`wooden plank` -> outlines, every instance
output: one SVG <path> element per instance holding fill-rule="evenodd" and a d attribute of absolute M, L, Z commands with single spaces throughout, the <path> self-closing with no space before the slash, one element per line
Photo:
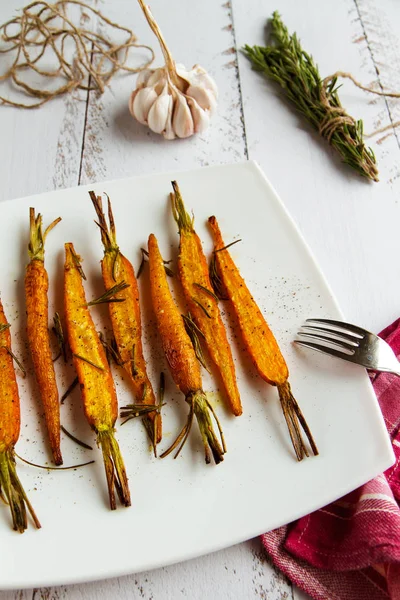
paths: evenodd
<path fill-rule="evenodd" d="M 257 539 L 230 548 L 226 551 L 213 554 L 195 560 L 145 573 L 97 582 L 65 587 L 45 588 L 23 592 L 0 592 L 0 600 L 92 600 L 116 598 L 120 600 L 136 599 L 151 600 L 175 600 L 187 598 L 191 600 L 202 600 L 206 598 L 222 598 L 229 600 L 245 599 L 292 600 L 291 589 L 285 578 L 278 572 L 270 567 L 259 540 Z"/>
<path fill-rule="evenodd" d="M 249 156 L 260 163 L 302 231 L 328 279 L 347 318 L 376 331 L 398 316 L 400 280 L 393 277 L 392 260 L 399 252 L 398 224 L 400 220 L 400 206 L 397 201 L 400 192 L 399 167 L 400 150 L 395 135 L 388 136 L 380 145 L 371 140 L 379 163 L 381 180 L 379 184 L 368 183 L 352 173 L 347 166 L 341 164 L 326 145 L 282 98 L 277 88 L 251 69 L 246 58 L 240 55 L 239 64 Z M 372 9 L 373 2 L 346 0 L 328 3 L 309 0 L 299 3 L 282 0 L 279 9 L 290 31 L 297 31 L 305 49 L 314 55 L 324 77 L 338 70 L 348 71 L 367 85 L 376 81 L 376 69 L 367 46 L 358 12 Z M 263 43 L 265 21 L 276 7 L 276 3 L 257 0 L 245 3 L 233 0 L 238 45 Z M 367 133 L 390 122 L 385 98 L 374 98 L 345 81 L 340 93 L 344 105 L 353 116 L 363 117 Z M 373 23 L 369 23 L 381 41 L 386 38 L 399 44 L 399 35 L 396 26 L 400 18 L 400 4 L 387 0 L 372 13 Z M 378 63 L 390 63 L 390 54 L 387 58 L 382 55 Z M 390 86 L 398 89 L 397 78 Z M 382 42 L 382 53 L 386 52 L 386 42 Z"/>
<path fill-rule="evenodd" d="M 0 147 L 0 200 L 14 198 L 46 191 L 56 188 L 77 185 L 80 165 L 86 103 L 86 93 L 77 92 L 72 96 L 58 98 L 35 110 L 24 110 L 0 105 L 0 128 L 2 139 Z M 2 23 L 10 19 L 21 6 L 20 0 L 11 0 L 6 3 L 0 3 L 0 22 Z M 0 94 L 10 94 L 10 89 L 5 83 L 0 86 Z M 19 101 L 30 101 L 20 94 Z M 2 71 L 5 65 L 2 57 Z"/>
<path fill-rule="evenodd" d="M 229 4 L 217 3 L 213 0 L 191 3 L 189 12 L 180 0 L 170 0 L 167 4 L 161 0 L 153 0 L 151 7 L 176 61 L 184 64 L 188 67 L 198 63 L 208 70 L 217 82 L 219 90 L 219 110 L 205 134 L 182 140 L 167 141 L 134 120 L 128 111 L 128 99 L 135 86 L 135 75 L 130 75 L 117 78 L 100 98 L 91 92 L 88 114 L 83 160 L 82 183 L 145 173 L 169 170 L 178 170 L 242 160 L 246 155 L 243 124 L 241 120 L 240 98 L 232 22 Z M 107 13 L 113 20 L 125 23 L 135 31 L 141 41 L 150 45 L 157 51 L 156 67 L 163 64 L 156 39 L 150 30 L 137 3 L 130 0 L 120 0 L 107 4 Z"/>

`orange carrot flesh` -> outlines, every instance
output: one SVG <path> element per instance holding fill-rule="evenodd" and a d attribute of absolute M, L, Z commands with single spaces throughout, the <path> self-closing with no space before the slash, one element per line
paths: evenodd
<path fill-rule="evenodd" d="M 259 374 L 266 382 L 277 386 L 283 412 L 288 426 L 289 432 L 298 460 L 308 456 L 308 452 L 301 435 L 300 426 L 302 427 L 309 441 L 313 453 L 318 455 L 318 450 L 308 426 L 297 402 L 292 394 L 288 380 L 289 373 L 286 363 L 275 338 L 258 306 L 225 246 L 216 218 L 212 215 L 209 219 L 215 245 L 213 258 L 216 264 L 218 274 L 236 315 L 245 346 Z"/>
<path fill-rule="evenodd" d="M 10 508 L 14 531 L 24 532 L 27 527 L 27 508 L 37 528 L 41 526 L 21 484 L 16 471 L 14 447 L 19 438 L 20 428 L 20 405 L 18 387 L 13 364 L 13 359 L 10 353 L 11 349 L 11 338 L 9 326 L 6 319 L 1 301 L 0 302 L 0 496 L 6 499 Z"/>
<path fill-rule="evenodd" d="M 133 267 L 130 261 L 121 253 L 117 244 L 114 221 L 110 202 L 108 199 L 109 226 L 107 222 L 102 207 L 101 198 L 90 192 L 90 196 L 94 205 L 99 221 L 104 249 L 104 257 L 101 263 L 103 280 L 106 290 L 109 290 L 118 284 L 127 283 L 126 288 L 116 293 L 113 297 L 118 302 L 110 302 L 108 306 L 113 332 L 121 362 L 131 382 L 137 402 L 146 405 L 156 405 L 156 400 L 152 385 L 147 374 L 146 363 L 143 352 L 141 316 L 138 285 Z M 144 417 L 144 422 L 150 438 L 154 446 L 161 441 L 162 433 L 162 425 L 161 414 L 155 410 Z"/>
<path fill-rule="evenodd" d="M 111 510 L 116 508 L 114 488 L 117 492 L 122 504 L 130 507 L 130 496 L 127 477 L 122 457 L 116 440 L 114 436 L 114 427 L 118 414 L 118 405 L 116 392 L 111 372 L 104 349 L 97 332 L 88 307 L 82 280 L 82 270 L 80 266 L 80 260 L 71 243 L 66 243 L 65 248 L 64 291 L 65 317 L 69 344 L 73 355 L 73 360 L 80 384 L 84 410 L 88 422 L 97 435 L 97 440 L 102 449 L 107 481 Z"/>
<path fill-rule="evenodd" d="M 25 290 L 27 321 L 27 336 L 35 374 L 44 411 L 47 431 L 54 462 L 57 466 L 63 463 L 60 445 L 60 404 L 51 349 L 48 322 L 48 275 L 44 265 L 44 243 L 46 235 L 59 220 L 54 221 L 42 235 L 42 218 L 40 214 L 35 218 L 35 210 L 30 208 L 30 241 L 29 248 L 30 262 L 27 267 L 25 277 Z"/>
<path fill-rule="evenodd" d="M 196 416 L 204 446 L 206 463 L 210 462 L 212 454 L 217 464 L 222 461 L 225 448 L 222 434 L 217 418 L 216 421 L 221 435 L 222 447 L 215 433 L 211 417 L 215 414 L 202 388 L 200 366 L 188 334 L 186 332 L 180 312 L 173 298 L 168 284 L 163 261 L 155 236 L 151 233 L 148 244 L 150 272 L 150 281 L 152 304 L 156 316 L 158 329 L 171 374 L 177 386 L 184 395 L 190 407 L 188 422 L 174 443 L 162 456 L 166 456 L 180 444 L 178 455 L 189 434 L 194 416 Z"/>
<path fill-rule="evenodd" d="M 179 227 L 180 241 L 178 263 L 179 274 L 187 304 L 197 326 L 203 334 L 208 351 L 220 374 L 225 390 L 225 396 L 230 408 L 234 415 L 238 416 L 242 414 L 242 407 L 236 377 L 234 362 L 219 308 L 217 298 L 213 293 L 209 275 L 207 262 L 200 239 L 193 228 L 193 221 L 186 212 L 177 182 L 172 182 L 174 192 L 171 196 L 172 206 L 174 217 Z"/>

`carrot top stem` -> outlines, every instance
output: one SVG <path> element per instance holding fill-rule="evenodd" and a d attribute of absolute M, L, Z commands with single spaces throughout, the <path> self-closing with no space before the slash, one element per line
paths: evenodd
<path fill-rule="evenodd" d="M 30 260 L 40 260 L 44 263 L 44 246 L 46 238 L 49 232 L 61 221 L 61 217 L 56 218 L 45 230 L 43 234 L 42 229 L 42 216 L 40 213 L 35 217 L 35 209 L 30 206 L 30 241 L 28 246 L 29 256 Z"/>
<path fill-rule="evenodd" d="M 314 455 L 318 455 L 319 453 L 311 432 L 303 414 L 298 404 L 291 391 L 290 383 L 287 381 L 283 384 L 277 386 L 282 409 L 297 458 L 300 462 L 305 457 L 309 456 L 308 452 L 302 437 L 300 426 L 301 426 L 308 440 Z"/>
<path fill-rule="evenodd" d="M 194 216 L 190 217 L 190 215 L 186 212 L 185 208 L 178 184 L 175 180 L 171 182 L 174 192 L 170 194 L 173 216 L 177 224 L 179 229 L 179 234 L 183 231 L 190 232 L 194 232 L 193 223 L 194 225 Z"/>
<path fill-rule="evenodd" d="M 107 481 L 110 505 L 112 510 L 116 510 L 115 489 L 122 504 L 127 507 L 131 506 L 131 501 L 126 472 L 124 464 L 118 443 L 115 438 L 113 430 L 106 430 L 97 432 L 97 444 L 101 446 L 105 468 Z"/>
<path fill-rule="evenodd" d="M 6 500 L 10 507 L 14 530 L 23 533 L 27 527 L 27 515 L 26 508 L 27 508 L 37 528 L 42 527 L 29 501 L 17 474 L 13 449 L 0 451 L 0 497 Z"/>
<path fill-rule="evenodd" d="M 205 460 L 208 465 L 211 461 L 211 454 L 216 464 L 224 460 L 224 453 L 226 453 L 226 448 L 223 433 L 218 419 L 215 412 L 202 389 L 188 395 L 185 399 L 188 402 L 190 409 L 187 422 L 174 442 L 161 456 L 162 459 L 167 456 L 179 446 L 174 458 L 177 458 L 183 447 L 189 435 L 193 422 L 194 416 L 196 416 L 205 451 Z M 214 430 L 212 416 L 215 419 L 221 440 L 219 440 Z"/>
<path fill-rule="evenodd" d="M 96 196 L 95 191 L 90 191 L 89 194 L 95 209 L 98 219 L 96 223 L 99 227 L 101 231 L 101 237 L 105 252 L 112 251 L 119 251 L 119 247 L 116 238 L 116 229 L 110 199 L 106 194 L 108 206 L 108 214 L 109 224 L 107 223 L 103 209 L 101 196 Z"/>

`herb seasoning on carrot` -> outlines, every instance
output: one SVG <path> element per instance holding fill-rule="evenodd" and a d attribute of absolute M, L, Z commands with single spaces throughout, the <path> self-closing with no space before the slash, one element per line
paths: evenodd
<path fill-rule="evenodd" d="M 18 389 L 11 351 L 11 343 L 10 326 L 7 322 L 0 300 L 0 497 L 6 500 L 10 508 L 14 529 L 22 534 L 27 527 L 27 508 L 37 528 L 42 527 L 28 499 L 16 472 L 15 455 L 14 447 L 19 438 L 20 428 L 20 405 Z"/>
<path fill-rule="evenodd" d="M 276 340 L 261 312 L 245 283 L 225 246 L 216 218 L 212 216 L 209 221 L 213 236 L 215 247 L 212 260 L 214 272 L 218 274 L 219 280 L 231 302 L 236 315 L 245 345 L 260 376 L 267 382 L 277 387 L 282 408 L 296 455 L 299 461 L 309 454 L 301 433 L 300 426 L 302 427 L 306 435 L 314 455 L 319 453 L 310 430 L 299 406 L 291 391 L 290 385 L 288 381 L 289 372 L 284 358 Z"/>
<path fill-rule="evenodd" d="M 221 376 L 229 406 L 234 415 L 238 416 L 242 414 L 241 402 L 236 380 L 235 368 L 225 329 L 219 309 L 217 296 L 214 294 L 210 280 L 206 258 L 204 254 L 201 241 L 193 228 L 193 220 L 186 211 L 177 182 L 173 180 L 172 184 L 174 191 L 171 195 L 173 216 L 179 227 L 180 241 L 178 263 L 179 273 L 186 300 L 194 322 L 202 333 L 209 353 Z"/>
<path fill-rule="evenodd" d="M 45 420 L 54 462 L 57 466 L 63 463 L 60 446 L 60 409 L 59 398 L 51 350 L 48 317 L 48 275 L 44 265 L 44 246 L 47 235 L 50 231 L 61 219 L 59 218 L 52 222 L 42 234 L 42 214 L 35 215 L 35 209 L 30 207 L 30 242 L 28 247 L 30 260 L 26 270 L 25 281 L 25 288 L 27 319 L 27 336 L 37 382 L 45 414 Z"/>
<path fill-rule="evenodd" d="M 150 271 L 150 282 L 152 302 L 163 347 L 172 376 L 177 386 L 184 395 L 190 409 L 187 423 L 173 444 L 162 456 L 166 456 L 179 445 L 175 458 L 179 453 L 187 439 L 195 416 L 197 420 L 204 446 L 206 463 L 210 463 L 212 455 L 216 464 L 220 463 L 226 450 L 223 435 L 216 415 L 203 390 L 199 363 L 189 337 L 185 329 L 184 323 L 179 310 L 173 299 L 171 292 L 169 288 L 163 262 L 155 236 L 151 233 L 148 243 Z M 221 444 L 213 428 L 212 415 L 215 418 L 221 439 Z"/>
<path fill-rule="evenodd" d="M 108 198 L 108 211 L 109 223 L 108 225 L 103 211 L 101 197 L 96 196 L 94 192 L 89 192 L 92 201 L 97 214 L 101 237 L 104 248 L 104 256 L 101 262 L 103 280 L 106 290 L 111 290 L 117 285 L 121 285 L 125 283 L 125 287 L 113 295 L 113 301 L 109 302 L 109 311 L 115 340 L 121 363 L 127 373 L 132 384 L 137 402 L 146 405 L 143 421 L 155 451 L 156 445 L 161 441 L 162 433 L 162 426 L 161 415 L 158 410 L 150 411 L 148 405 L 156 405 L 155 395 L 147 373 L 142 344 L 142 331 L 138 284 L 132 264 L 121 252 L 117 243 L 115 225 L 110 201 Z M 124 416 L 128 416 L 125 411 Z"/>
<path fill-rule="evenodd" d="M 79 381 L 85 414 L 88 422 L 97 435 L 97 444 L 101 446 L 106 474 L 110 504 L 112 510 L 116 508 L 115 489 L 122 504 L 129 507 L 131 503 L 127 476 L 119 447 L 114 435 L 114 427 L 118 414 L 118 406 L 116 393 L 113 380 L 104 349 L 97 332 L 87 304 L 82 279 L 84 275 L 80 262 L 80 258 L 75 252 L 73 244 L 67 243 L 65 247 L 64 293 L 65 311 L 68 339 Z"/>

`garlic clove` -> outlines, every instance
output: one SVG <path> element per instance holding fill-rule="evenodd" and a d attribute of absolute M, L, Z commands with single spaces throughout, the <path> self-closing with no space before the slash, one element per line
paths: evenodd
<path fill-rule="evenodd" d="M 199 65 L 194 65 L 190 71 L 186 71 L 184 65 L 179 65 L 182 71 L 179 71 L 179 75 L 185 78 L 192 85 L 200 86 L 212 92 L 216 100 L 218 99 L 218 90 L 216 84 L 214 80 L 207 72 L 204 68 Z"/>
<path fill-rule="evenodd" d="M 147 120 L 149 111 L 156 100 L 157 100 L 158 96 L 156 92 L 153 88 L 145 87 L 133 93 L 131 97 L 130 108 L 131 113 L 139 122 L 143 124 L 147 124 Z"/>
<path fill-rule="evenodd" d="M 188 97 L 187 102 L 190 109 L 193 120 L 194 126 L 194 133 L 203 133 L 207 128 L 209 124 L 210 119 L 210 115 L 209 111 L 206 111 L 201 108 L 194 99 Z"/>
<path fill-rule="evenodd" d="M 153 73 L 153 69 L 144 69 L 144 70 L 140 72 L 136 80 L 136 89 L 139 89 L 146 86 L 148 83 L 149 78 L 150 78 Z"/>
<path fill-rule="evenodd" d="M 200 107 L 204 110 L 210 111 L 211 116 L 215 112 L 217 104 L 214 94 L 209 90 L 202 86 L 198 85 L 190 85 L 186 92 L 187 96 L 194 98 Z"/>
<path fill-rule="evenodd" d="M 174 106 L 174 102 L 172 101 L 168 109 L 168 113 L 166 122 L 165 129 L 163 132 L 163 137 L 168 140 L 171 140 L 176 138 L 175 133 L 172 124 L 172 118 Z"/>
<path fill-rule="evenodd" d="M 175 106 L 173 114 L 172 123 L 173 129 L 177 137 L 182 138 L 186 138 L 191 136 L 194 132 L 194 125 L 192 116 L 186 99 L 184 95 L 177 91 L 174 101 Z"/>
<path fill-rule="evenodd" d="M 149 87 L 155 87 L 159 95 L 164 87 L 167 80 L 167 76 L 164 68 L 156 68 L 153 72 L 149 78 L 146 85 Z"/>
<path fill-rule="evenodd" d="M 157 98 L 152 105 L 149 111 L 147 119 L 147 123 L 150 129 L 156 133 L 162 134 L 166 127 L 168 115 L 169 110 L 172 103 L 172 97 L 168 93 L 167 85 L 164 90 Z"/>

